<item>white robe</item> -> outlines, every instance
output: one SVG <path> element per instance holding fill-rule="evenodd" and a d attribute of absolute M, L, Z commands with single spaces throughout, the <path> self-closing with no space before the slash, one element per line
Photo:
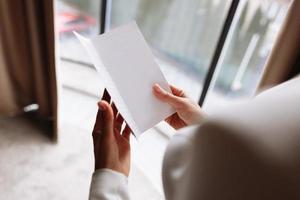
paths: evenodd
<path fill-rule="evenodd" d="M 169 200 L 220 200 L 251 200 L 270 199 L 274 200 L 285 199 L 300 199 L 300 78 L 296 78 L 263 93 L 251 100 L 231 107 L 211 117 L 198 127 L 191 127 L 181 130 L 171 140 L 165 153 L 162 174 L 165 197 Z M 96 170 L 93 175 L 90 193 L 90 200 L 129 200 L 127 178 L 122 174 L 106 169 Z"/>

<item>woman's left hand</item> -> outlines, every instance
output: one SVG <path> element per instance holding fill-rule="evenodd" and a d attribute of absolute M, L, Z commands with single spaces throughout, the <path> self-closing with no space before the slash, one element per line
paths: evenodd
<path fill-rule="evenodd" d="M 121 173 L 128 177 L 130 168 L 130 136 L 131 130 L 127 124 L 122 132 L 122 125 L 125 121 L 114 105 L 115 104 L 110 105 L 110 96 L 105 88 L 102 100 L 98 103 L 98 107 L 99 107 L 93 132 L 94 151 L 95 161 L 95 170 L 99 169 L 104 168 L 110 169 Z"/>
<path fill-rule="evenodd" d="M 167 103 L 177 112 L 165 119 L 166 122 L 175 129 L 178 129 L 191 125 L 199 124 L 203 122 L 207 115 L 206 114 L 197 103 L 192 100 L 192 99 L 187 97 L 185 93 L 180 89 L 170 85 L 171 92 L 166 91 L 157 84 L 156 83 L 153 87 L 153 92 L 156 97 L 161 101 Z"/>

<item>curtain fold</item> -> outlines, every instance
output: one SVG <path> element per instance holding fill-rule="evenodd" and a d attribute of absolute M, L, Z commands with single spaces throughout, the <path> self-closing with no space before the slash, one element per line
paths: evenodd
<path fill-rule="evenodd" d="M 289 8 L 283 24 L 279 34 L 274 45 L 270 55 L 266 63 L 263 75 L 256 91 L 260 91 L 281 83 L 297 75 L 299 72 L 300 64 L 299 66 L 300 46 L 300 0 L 293 0 Z"/>
<path fill-rule="evenodd" d="M 24 107 L 34 104 L 39 105 L 35 115 L 39 121 L 41 119 L 49 123 L 53 138 L 56 138 L 57 122 L 57 95 L 55 63 L 55 49 L 54 18 L 54 9 L 52 0 L 28 0 L 24 1 L 16 0 L 0 1 L 0 24 L 1 28 L 0 37 L 0 42 L 1 46 L 0 57 L 1 89 L 0 96 L 0 116 L 11 116 L 24 113 Z"/>
<path fill-rule="evenodd" d="M 15 98 L 12 85 L 11 80 L 8 73 L 7 69 L 5 67 L 1 67 L 6 65 L 4 55 L 4 50 L 2 44 L 0 40 L 0 97 L 0 113 L 8 115 L 12 115 L 14 113 L 18 112 L 19 108 L 16 102 L 16 98 Z"/>

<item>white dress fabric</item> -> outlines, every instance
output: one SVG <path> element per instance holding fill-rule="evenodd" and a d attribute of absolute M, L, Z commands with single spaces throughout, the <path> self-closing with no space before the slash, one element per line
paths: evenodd
<path fill-rule="evenodd" d="M 178 132 L 171 140 L 165 153 L 162 172 L 164 192 L 167 200 L 213 200 L 217 199 L 228 200 L 259 200 L 300 199 L 300 78 L 296 78 L 266 91 L 249 101 L 232 106 L 211 117 L 198 127 L 189 127 Z M 106 169 L 94 171 L 90 192 L 90 200 L 129 200 L 127 178 L 122 174 Z"/>

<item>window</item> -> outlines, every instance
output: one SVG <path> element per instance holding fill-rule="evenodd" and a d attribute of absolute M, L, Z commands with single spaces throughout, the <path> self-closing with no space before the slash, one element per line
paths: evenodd
<path fill-rule="evenodd" d="M 59 35 L 59 51 L 60 57 L 64 60 L 69 60 L 85 62 L 90 62 L 86 53 L 81 47 L 74 35 L 72 31 L 77 31 L 84 35 L 89 36 L 99 34 L 99 22 L 100 4 L 100 0 L 88 0 L 84 1 L 80 0 L 58 0 L 56 3 L 56 24 Z"/>
<path fill-rule="evenodd" d="M 261 77 L 264 65 L 275 41 L 276 36 L 281 26 L 290 1 L 270 0 L 261 1 L 257 0 L 251 1 L 240 1 L 237 9 L 221 55 L 217 65 L 215 73 L 205 100 L 204 108 L 209 112 L 216 112 L 220 106 L 224 106 L 233 101 L 238 101 L 250 96 L 253 96 L 258 83 Z"/>

